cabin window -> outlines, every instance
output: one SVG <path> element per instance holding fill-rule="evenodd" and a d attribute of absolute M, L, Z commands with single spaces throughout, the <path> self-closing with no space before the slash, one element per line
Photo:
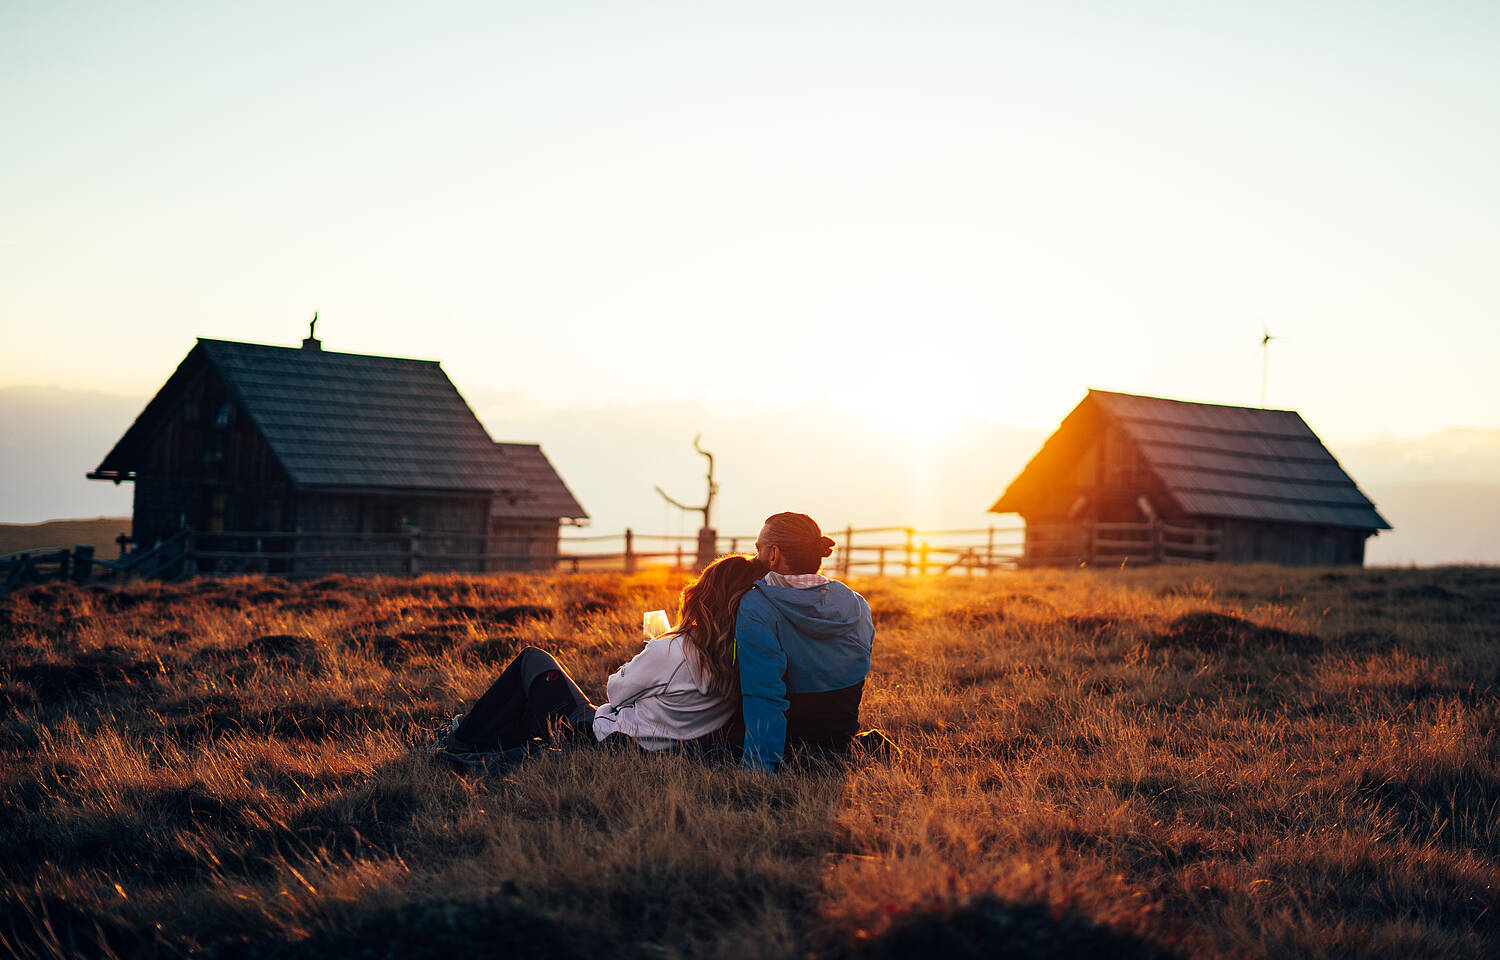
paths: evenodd
<path fill-rule="evenodd" d="M 224 466 L 226 459 L 222 438 L 211 435 L 206 440 L 203 446 L 202 457 L 203 470 L 210 472 L 217 472 Z"/>
<path fill-rule="evenodd" d="M 398 533 L 419 529 L 419 515 L 417 506 L 410 504 L 387 504 L 379 505 L 375 513 L 376 521 L 375 532 Z"/>
<path fill-rule="evenodd" d="M 215 426 L 219 428 L 226 428 L 232 426 L 235 421 L 235 410 L 233 404 L 226 402 L 219 407 L 215 420 Z"/>

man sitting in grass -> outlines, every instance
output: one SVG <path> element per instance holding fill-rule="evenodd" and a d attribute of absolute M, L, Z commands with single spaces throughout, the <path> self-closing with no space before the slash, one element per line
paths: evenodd
<path fill-rule="evenodd" d="M 859 710 L 865 678 L 869 672 L 874 631 L 870 608 L 862 597 L 843 584 L 819 574 L 822 560 L 831 554 L 835 542 L 822 534 L 815 520 L 804 514 L 784 512 L 768 518 L 756 541 L 757 557 L 771 569 L 740 601 L 735 630 L 744 726 L 742 767 L 756 771 L 773 773 L 789 746 L 817 753 L 847 754 L 859 729 Z"/>

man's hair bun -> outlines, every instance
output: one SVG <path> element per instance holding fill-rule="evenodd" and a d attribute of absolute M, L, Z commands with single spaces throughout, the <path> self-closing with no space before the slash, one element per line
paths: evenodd
<path fill-rule="evenodd" d="M 760 542 L 764 545 L 778 547 L 784 554 L 792 573 L 815 573 L 820 569 L 822 559 L 831 556 L 836 541 L 823 535 L 817 523 L 807 514 L 784 512 L 767 517 Z"/>

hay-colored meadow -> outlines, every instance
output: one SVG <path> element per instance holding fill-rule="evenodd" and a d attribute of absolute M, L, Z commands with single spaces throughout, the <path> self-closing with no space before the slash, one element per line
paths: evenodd
<path fill-rule="evenodd" d="M 876 649 L 862 717 L 899 741 L 898 760 L 786 769 L 774 779 L 637 750 L 553 750 L 502 777 L 466 777 L 430 761 L 425 745 L 528 642 L 556 652 L 597 700 L 607 674 L 638 649 L 641 610 L 673 606 L 681 575 L 205 581 L 166 586 L 28 588 L 0 600 L 1 789 L 0 948 L 19 956 L 397 957 L 517 954 L 540 957 L 883 956 L 1479 957 L 1500 955 L 1500 577 L 1494 568 L 1352 570 L 1203 567 L 1112 571 L 1039 571 L 971 578 L 854 580 L 876 614 Z"/>

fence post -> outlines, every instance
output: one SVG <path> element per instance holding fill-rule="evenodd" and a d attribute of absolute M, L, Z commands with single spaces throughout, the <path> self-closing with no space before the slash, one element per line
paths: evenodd
<path fill-rule="evenodd" d="M 738 553 L 737 545 L 739 541 L 737 537 L 730 538 L 729 553 L 734 554 Z"/>
<path fill-rule="evenodd" d="M 913 541 L 915 532 L 913 528 L 906 528 L 905 533 L 906 542 L 905 549 L 905 575 L 910 576 L 913 571 Z"/>
<path fill-rule="evenodd" d="M 695 560 L 692 572 L 699 573 L 714 560 L 717 554 L 717 534 L 715 529 L 706 527 L 700 529 L 698 533 Z"/>
<path fill-rule="evenodd" d="M 922 543 L 920 553 L 920 574 L 925 577 L 928 573 L 929 542 L 924 540 Z"/>
<path fill-rule="evenodd" d="M 993 524 L 988 527 L 988 535 L 985 566 L 987 575 L 993 573 L 994 567 L 995 528 Z"/>
<path fill-rule="evenodd" d="M 12 565 L 8 575 L 1 586 L 0 590 L 8 590 L 19 586 L 23 581 L 28 565 L 28 555 L 22 554 L 11 559 Z"/>
<path fill-rule="evenodd" d="M 842 575 L 843 579 L 847 579 L 850 575 L 852 552 L 852 525 L 846 525 L 843 555 L 841 559 Z"/>
<path fill-rule="evenodd" d="M 1086 565 L 1094 561 L 1094 550 L 1095 530 L 1093 521 L 1085 521 L 1083 525 L 1083 558 L 1082 562 Z"/>
<path fill-rule="evenodd" d="M 418 545 L 419 535 L 414 533 L 408 537 L 408 571 L 409 575 L 415 576 L 419 573 L 420 565 Z"/>
<path fill-rule="evenodd" d="M 75 545 L 73 563 L 73 580 L 78 583 L 88 583 L 92 581 L 92 565 L 94 550 L 93 545 Z"/>
<path fill-rule="evenodd" d="M 633 529 L 626 527 L 624 534 L 624 564 L 626 573 L 634 573 L 636 570 L 636 562 L 633 547 Z"/>
<path fill-rule="evenodd" d="M 878 571 L 877 575 L 881 577 L 885 577 L 886 552 L 887 548 L 884 546 L 878 547 Z"/>
<path fill-rule="evenodd" d="M 676 562 L 675 569 L 680 571 L 683 567 L 683 549 L 681 543 L 679 542 L 676 547 Z"/>
<path fill-rule="evenodd" d="M 1162 563 L 1164 558 L 1164 532 L 1158 519 L 1153 518 L 1151 522 L 1152 552 L 1151 557 L 1153 563 L 1158 564 Z"/>

